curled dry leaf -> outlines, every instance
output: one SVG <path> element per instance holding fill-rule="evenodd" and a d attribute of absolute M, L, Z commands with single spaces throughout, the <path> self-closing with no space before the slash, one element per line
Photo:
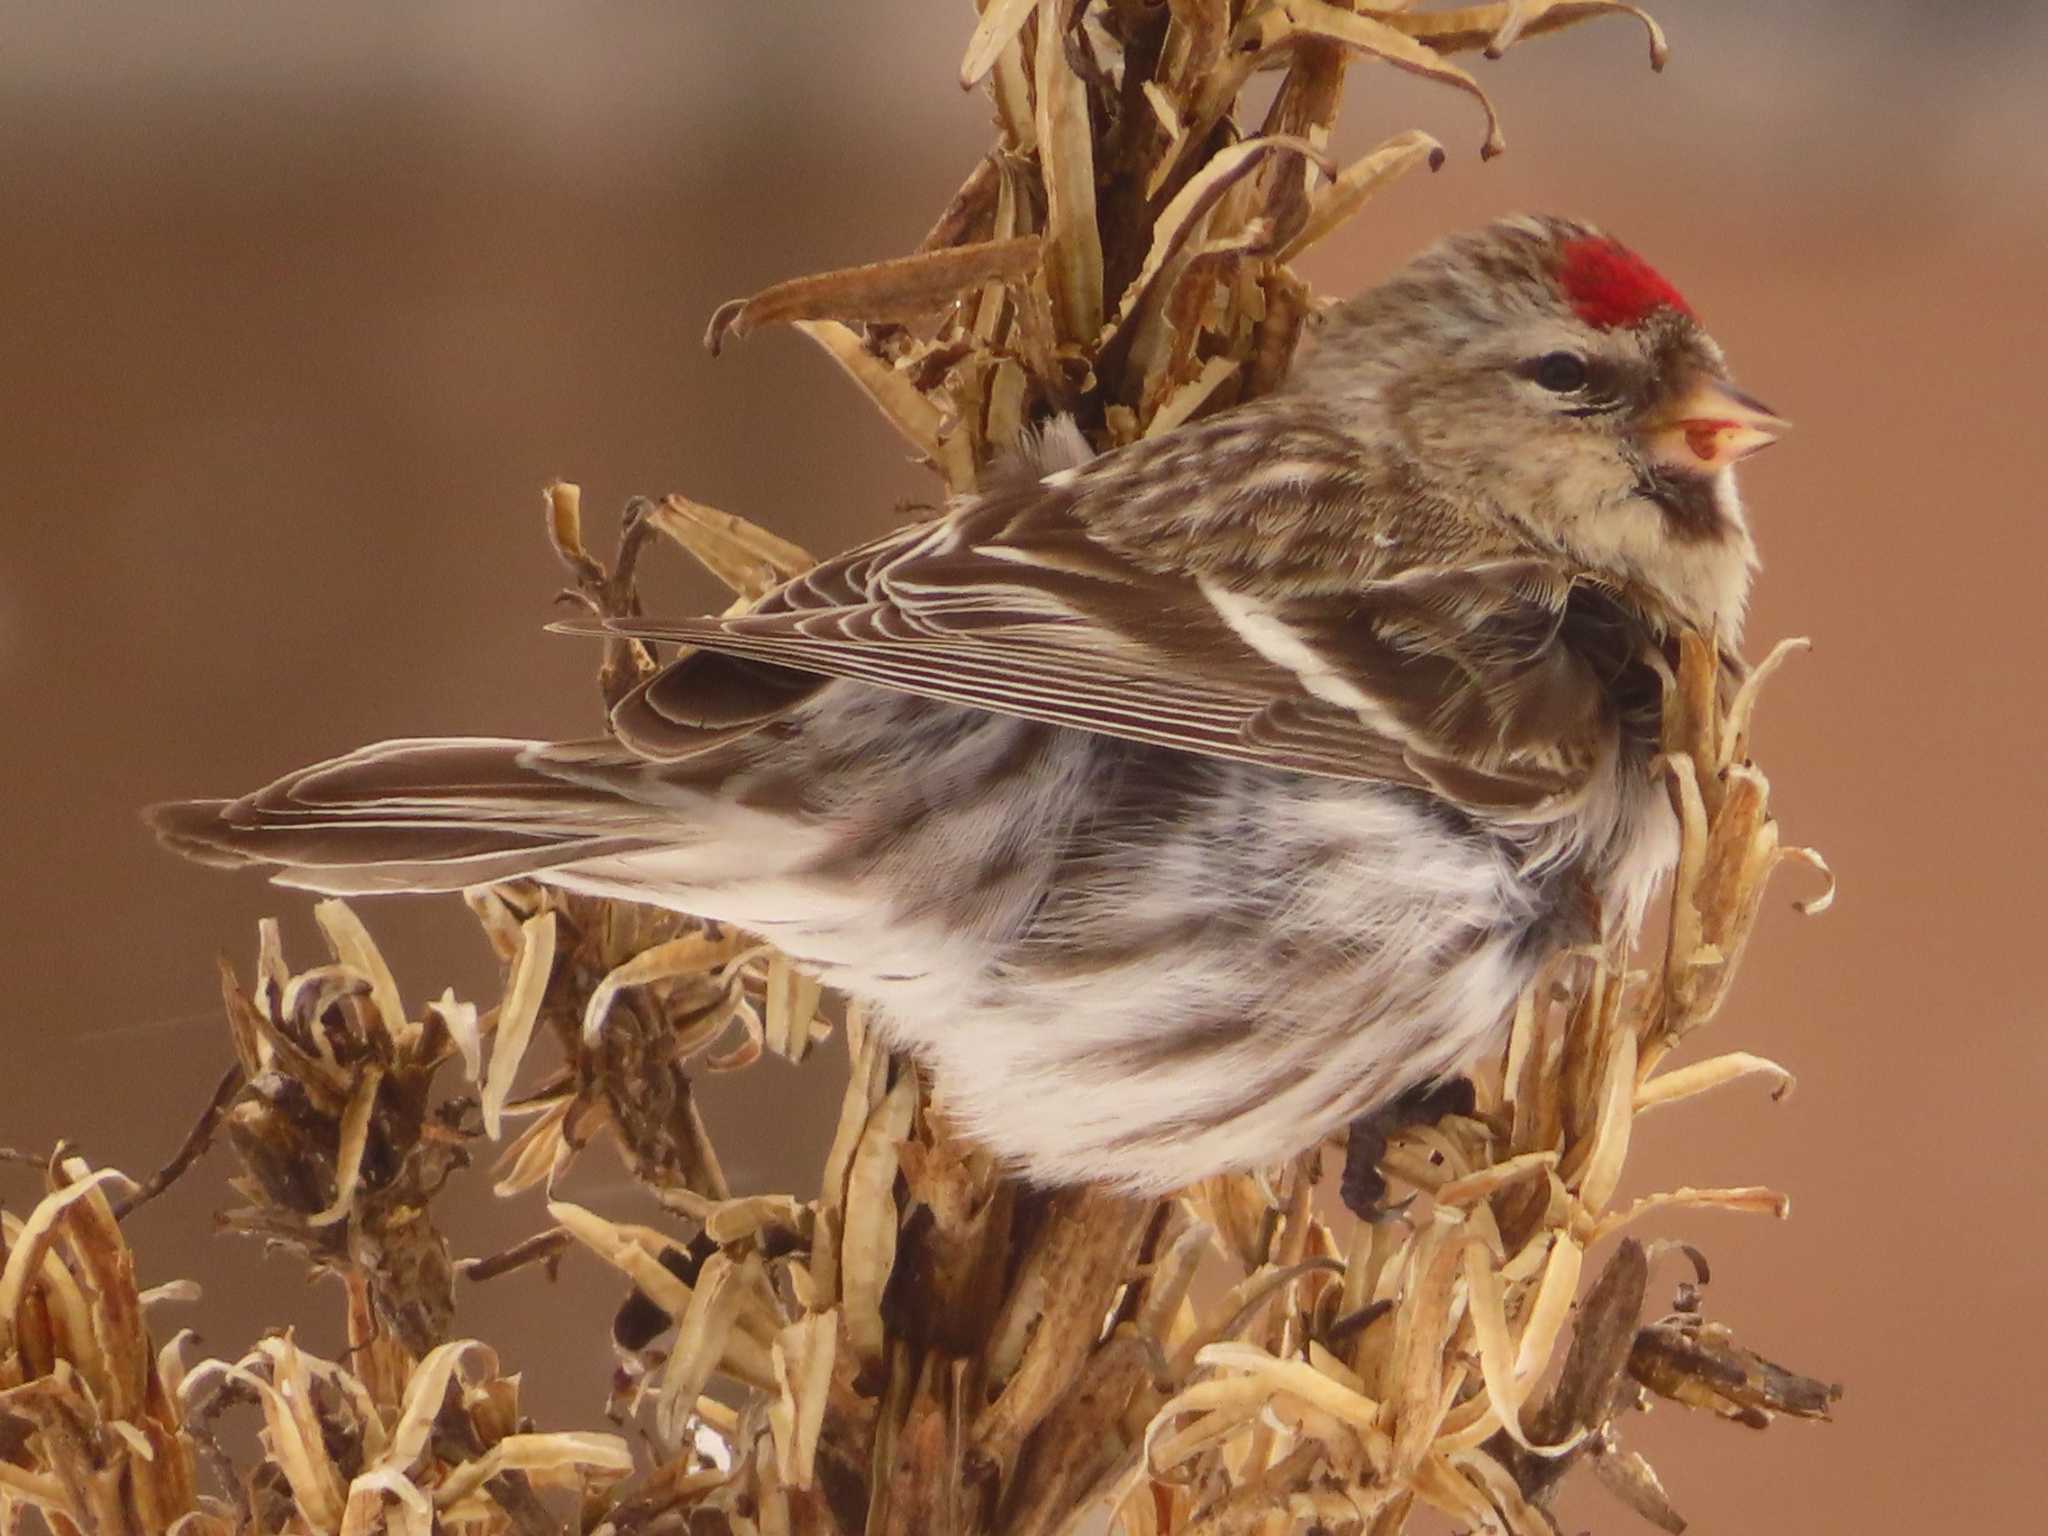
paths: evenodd
<path fill-rule="evenodd" d="M 1355 216 L 1383 189 L 1419 165 L 1425 164 L 1434 172 L 1444 161 L 1443 145 L 1427 133 L 1413 130 L 1395 135 L 1364 156 L 1343 168 L 1328 186 L 1313 196 L 1305 222 L 1276 255 L 1278 260 L 1289 263 Z"/>
<path fill-rule="evenodd" d="M 706 348 L 716 356 L 728 337 L 741 337 L 766 324 L 830 319 L 871 323 L 910 321 L 929 316 L 991 282 L 1022 282 L 1040 268 L 1045 243 L 1035 235 L 945 248 L 779 283 L 744 300 L 729 301 L 714 313 L 705 338 Z"/>
<path fill-rule="evenodd" d="M 585 1045 L 596 1045 L 616 997 L 623 990 L 681 977 L 702 975 L 724 962 L 730 951 L 730 946 L 703 933 L 691 933 L 640 952 L 609 971 L 591 992 L 583 1014 L 581 1035 Z M 723 1028 L 724 1018 L 720 1017 L 712 1029 Z"/>
<path fill-rule="evenodd" d="M 306 1218 L 309 1225 L 317 1227 L 332 1224 L 349 1214 L 352 1209 L 367 1143 L 371 1119 L 384 1075 L 380 1067 L 372 1066 L 364 1071 L 342 1116 L 336 1166 L 336 1194 L 331 1204 Z"/>
<path fill-rule="evenodd" d="M 1505 141 L 1492 100 L 1466 70 L 1444 62 L 1437 51 L 1423 45 L 1388 21 L 1351 12 L 1324 0 L 1270 0 L 1247 15 L 1232 40 L 1232 51 L 1245 61 L 1239 68 L 1247 69 L 1261 57 L 1306 38 L 1321 39 L 1373 57 L 1400 69 L 1451 86 L 1475 97 L 1485 113 L 1487 130 L 1480 154 L 1488 159 L 1504 151 Z"/>
<path fill-rule="evenodd" d="M 394 1047 L 403 1050 L 411 1045 L 419 1027 L 408 1022 L 394 977 L 363 923 L 346 904 L 336 899 L 316 904 L 315 916 L 333 948 L 338 961 L 367 979 L 370 999 L 375 1006 L 382 1028 L 392 1034 Z"/>
<path fill-rule="evenodd" d="M 1434 11 L 1398 11 L 1383 18 L 1388 25 L 1441 53 L 1484 49 L 1489 57 L 1498 58 L 1523 37 L 1539 35 L 1606 14 L 1630 15 L 1642 23 L 1648 36 L 1652 70 L 1662 70 L 1669 57 L 1669 47 L 1661 27 L 1645 9 L 1621 0 L 1507 0 L 1503 3 L 1474 5 Z"/>
<path fill-rule="evenodd" d="M 1796 1087 L 1796 1078 L 1785 1068 L 1766 1058 L 1745 1052 L 1732 1052 L 1647 1078 L 1636 1091 L 1635 1108 L 1637 1115 L 1662 1105 L 1674 1104 L 1744 1078 L 1760 1076 L 1773 1082 L 1772 1099 L 1779 1102 L 1789 1097 Z"/>
<path fill-rule="evenodd" d="M 481 1101 L 485 1131 L 495 1140 L 500 1135 L 504 1108 L 537 1020 L 556 952 L 556 914 L 551 908 L 528 918 L 521 924 L 519 945 L 510 986 L 499 1011 Z"/>

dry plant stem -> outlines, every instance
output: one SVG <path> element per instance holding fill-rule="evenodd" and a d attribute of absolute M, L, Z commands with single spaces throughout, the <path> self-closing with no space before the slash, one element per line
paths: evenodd
<path fill-rule="evenodd" d="M 614 565 L 609 570 L 584 546 L 579 486 L 559 481 L 546 489 L 549 534 L 557 554 L 576 583 L 562 595 L 598 618 L 632 617 L 640 613 L 636 584 L 637 562 L 649 532 L 640 500 L 630 504 L 622 523 Z M 600 693 L 608 709 L 617 703 L 632 687 L 654 671 L 653 657 L 641 641 L 612 635 L 607 641 L 599 676 Z"/>
<path fill-rule="evenodd" d="M 1788 1090 L 1784 1068 L 1744 1050 L 1668 1068 L 1669 1052 L 1721 1010 L 1775 866 L 1808 853 L 1783 847 L 1747 740 L 1759 687 L 1783 652 L 1749 672 L 1704 635 L 1670 647 L 1662 760 L 1683 836 L 1662 952 L 1558 954 L 1520 1002 L 1504 1050 L 1474 1071 L 1475 1097 L 1390 1132 L 1382 1162 L 1398 1212 L 1372 1225 L 1324 1218 L 1319 1153 L 1284 1168 L 1208 1180 L 1162 1203 L 1022 1188 L 952 1134 L 934 1087 L 768 946 L 723 926 L 516 883 L 467 894 L 506 977 L 494 1004 L 441 997 L 412 1009 L 365 926 L 340 902 L 316 910 L 333 958 L 294 972 L 265 923 L 251 980 L 221 978 L 234 1066 L 182 1151 L 120 1210 L 166 1189 L 221 1125 L 243 1166 L 223 1228 L 290 1249 L 340 1284 L 349 1352 L 327 1362 L 276 1332 L 238 1356 L 185 1365 L 181 1336 L 158 1345 L 138 1282 L 110 1197 L 121 1177 L 58 1155 L 27 1218 L 0 1213 L 0 1533 L 35 1511 L 58 1534 L 530 1536 L 571 1525 L 582 1536 L 1070 1536 L 1108 1521 L 1118 1536 L 1219 1536 L 1293 1528 L 1393 1536 L 1425 1509 L 1465 1529 L 1547 1536 L 1555 1487 L 1578 1467 L 1662 1529 L 1683 1528 L 1649 1463 L 1620 1443 L 1625 1416 L 1650 1393 L 1747 1424 L 1825 1413 L 1839 1391 L 1759 1358 L 1701 1312 L 1702 1260 L 1667 1318 L 1642 1322 L 1652 1249 L 1618 1234 L 1645 1211 L 1699 1207 L 1787 1214 L 1777 1191 L 1687 1187 L 1617 1203 L 1637 1117 L 1752 1078 Z M 1387 63 L 1479 100 L 1497 152 L 1493 105 L 1448 54 L 1513 44 L 1609 12 L 1641 17 L 1661 64 L 1663 36 L 1635 7 L 1592 0 L 1524 0 L 1432 10 L 1289 0 L 981 0 L 960 77 L 989 94 L 996 138 L 913 254 L 780 283 L 718 311 L 711 342 L 786 321 L 813 338 L 954 492 L 970 492 L 1026 430 L 1066 410 L 1098 449 L 1133 441 L 1272 389 L 1317 302 L 1290 264 L 1443 150 L 1420 130 L 1396 133 L 1347 166 L 1329 155 L 1344 85 Z M 481 1281 L 567 1260 L 618 1272 L 619 1315 L 581 1320 L 613 1415 L 636 1435 L 533 1431 L 494 1352 L 458 1335 L 457 1275 Z M 734 1191 L 695 1105 L 702 1077 L 774 1055 L 801 1062 L 838 1028 L 849 1081 L 815 1192 Z M 677 495 L 632 503 L 610 567 L 587 548 L 577 487 L 549 488 L 547 531 L 588 614 L 636 615 L 636 569 L 655 534 L 701 561 L 744 606 L 811 563 L 807 553 L 745 520 Z M 456 1261 L 433 1219 L 475 1143 L 488 1138 L 498 1196 L 545 1203 L 547 1225 L 500 1255 Z M 598 1142 L 661 1204 L 657 1225 L 551 1197 L 556 1180 Z M 656 665 L 647 647 L 613 640 L 599 682 L 609 705 Z M 1262 121 L 1241 120 L 1238 96 L 1259 68 L 1282 72 Z M 225 1412 L 256 1415 L 255 1448 L 229 1454 L 211 1426 Z"/>
<path fill-rule="evenodd" d="M 1843 1388 L 1801 1375 L 1765 1359 L 1737 1343 L 1727 1330 L 1693 1317 L 1665 1320 L 1637 1332 L 1627 1364 L 1632 1377 L 1651 1391 L 1687 1406 L 1704 1408 L 1752 1428 L 1767 1428 L 1775 1414 L 1824 1419 Z"/>
<path fill-rule="evenodd" d="M 116 1220 L 124 1219 L 136 1209 L 160 1195 L 182 1176 L 209 1148 L 229 1105 L 246 1082 L 241 1064 L 237 1063 L 225 1070 L 214 1092 L 191 1131 L 169 1161 L 148 1179 L 113 1203 Z"/>
<path fill-rule="evenodd" d="M 1616 1412 L 1615 1394 L 1622 1386 L 1646 1301 L 1649 1270 L 1645 1249 L 1633 1239 L 1623 1238 L 1579 1307 L 1573 1341 L 1560 1374 L 1545 1404 L 1529 1418 L 1530 1435 L 1539 1443 L 1558 1444 L 1581 1432 L 1598 1432 Z M 1512 1473 L 1523 1496 L 1543 1508 L 1577 1455 L 1597 1448 L 1591 1433 L 1567 1456 L 1542 1457 L 1520 1448 L 1502 1432 L 1488 1442 L 1488 1450 Z"/>
<path fill-rule="evenodd" d="M 497 1254 L 488 1257 L 459 1261 L 456 1272 L 464 1279 L 474 1282 L 488 1281 L 536 1264 L 545 1265 L 552 1271 L 559 1256 L 570 1247 L 573 1240 L 567 1232 L 558 1228 L 540 1232 Z"/>

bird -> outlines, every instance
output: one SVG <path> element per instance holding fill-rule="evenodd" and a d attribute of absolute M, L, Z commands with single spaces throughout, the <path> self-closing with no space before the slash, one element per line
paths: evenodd
<path fill-rule="evenodd" d="M 1375 287 L 1321 309 L 1278 390 L 1099 454 L 1071 418 L 1052 419 L 971 495 L 825 562 L 724 617 L 608 619 L 608 632 L 685 647 L 616 703 L 603 738 L 565 743 L 446 736 L 386 741 L 292 772 L 247 796 L 153 807 L 161 840 L 209 863 L 264 866 L 278 883 L 336 894 L 452 890 L 520 877 L 589 896 L 652 904 L 751 931 L 869 1010 L 886 1041 L 927 1067 L 952 1121 L 1027 1181 L 1159 1194 L 1218 1173 L 1269 1166 L 1460 1072 L 1503 1034 L 1518 995 L 1561 949 L 1633 935 L 1679 849 L 1678 825 L 1655 765 L 1668 659 L 1686 630 L 1711 635 L 1732 668 L 1758 557 L 1732 469 L 1788 425 L 1741 389 L 1690 303 L 1641 256 L 1589 223 L 1521 215 L 1439 241 Z"/>

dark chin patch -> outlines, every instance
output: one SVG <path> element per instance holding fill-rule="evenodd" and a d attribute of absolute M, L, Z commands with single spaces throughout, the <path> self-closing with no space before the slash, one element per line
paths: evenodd
<path fill-rule="evenodd" d="M 1727 537 L 1732 530 L 1730 522 L 1721 511 L 1716 500 L 1713 483 L 1709 477 L 1661 471 L 1646 471 L 1639 486 L 1639 493 L 1661 509 L 1668 532 L 1676 540 L 1693 544 L 1717 541 Z"/>

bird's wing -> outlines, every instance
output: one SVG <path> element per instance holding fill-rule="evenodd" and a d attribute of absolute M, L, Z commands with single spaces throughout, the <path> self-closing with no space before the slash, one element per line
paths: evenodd
<path fill-rule="evenodd" d="M 1478 811 L 1545 814 L 1573 797 L 1611 746 L 1615 725 L 1599 660 L 1569 641 L 1577 580 L 1539 555 L 1509 554 L 1468 564 L 1419 563 L 1373 575 L 1363 564 L 1342 590 L 1305 591 L 1284 565 L 1343 532 L 1372 544 L 1356 486 L 1303 470 L 1300 440 L 1262 432 L 1208 437 L 1190 428 L 1139 464 L 1128 449 L 1042 480 L 1021 478 L 963 503 L 937 521 L 900 530 L 820 565 L 740 615 L 672 621 L 634 618 L 609 623 L 610 632 L 698 647 L 643 684 L 614 714 L 621 737 L 651 758 L 679 758 L 788 714 L 826 678 L 845 678 L 999 713 L 1308 773 L 1428 787 Z M 1199 509 L 1233 524 L 1188 530 Z M 1219 478 L 1251 488 L 1235 500 L 1219 492 Z M 1322 444 L 1332 454 L 1358 452 L 1349 440 Z"/>

